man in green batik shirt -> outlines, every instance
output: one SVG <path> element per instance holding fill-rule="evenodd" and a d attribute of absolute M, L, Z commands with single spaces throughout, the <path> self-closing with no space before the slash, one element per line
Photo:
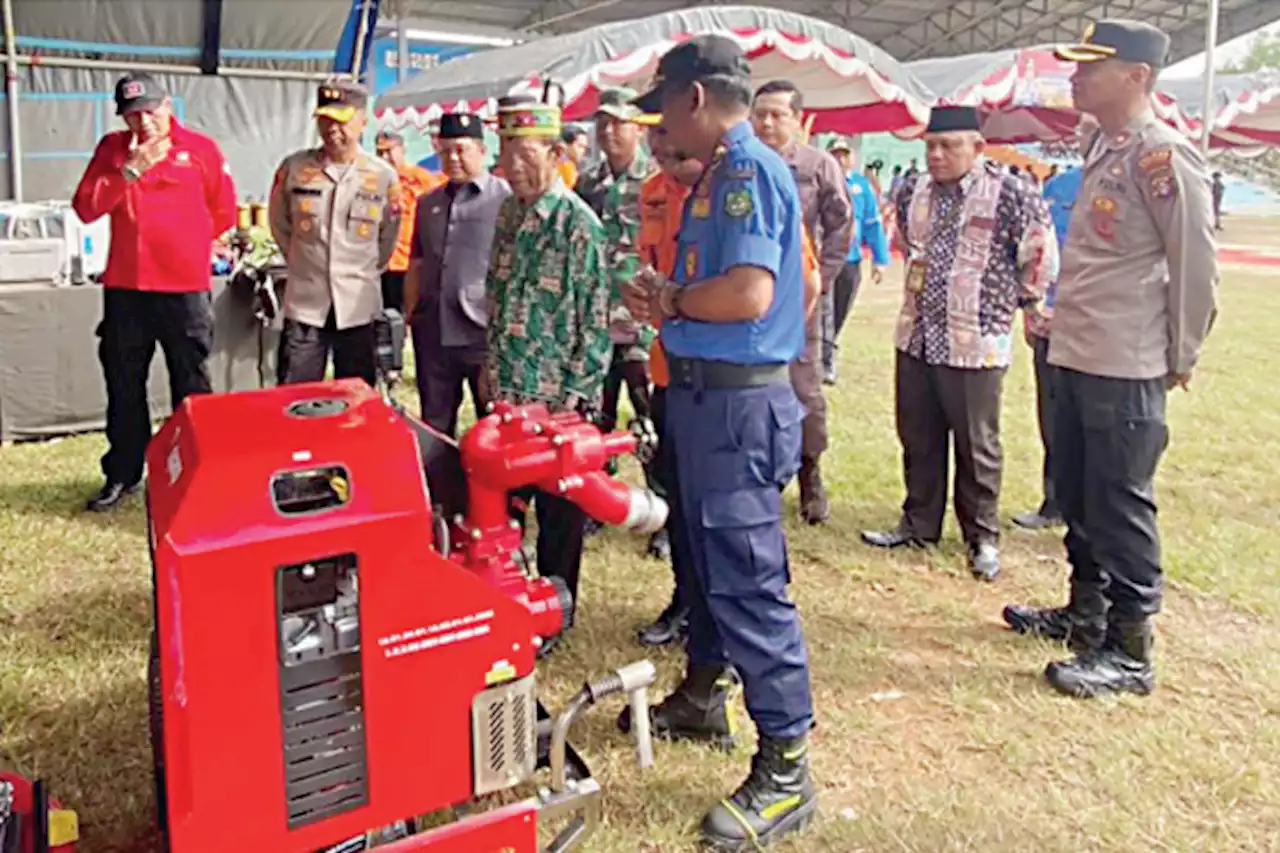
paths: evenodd
<path fill-rule="evenodd" d="M 554 410 L 574 410 L 598 416 L 610 356 L 609 321 L 610 284 L 605 257 L 605 235 L 599 217 L 558 177 L 555 144 L 561 133 L 560 108 L 527 98 L 503 98 L 498 109 L 501 169 L 513 192 L 499 211 L 486 290 L 489 309 L 485 366 L 482 379 L 485 399 L 521 403 L 542 402 Z M 586 515 L 577 506 L 558 496 L 539 493 L 533 496 L 538 521 L 537 564 L 540 575 L 562 577 L 576 604 Z"/>

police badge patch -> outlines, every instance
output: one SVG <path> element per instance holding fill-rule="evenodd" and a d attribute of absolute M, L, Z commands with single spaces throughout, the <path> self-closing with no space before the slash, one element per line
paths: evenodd
<path fill-rule="evenodd" d="M 733 218 L 745 218 L 753 212 L 754 204 L 750 191 L 743 189 L 728 192 L 725 197 L 724 208 L 727 215 Z"/>

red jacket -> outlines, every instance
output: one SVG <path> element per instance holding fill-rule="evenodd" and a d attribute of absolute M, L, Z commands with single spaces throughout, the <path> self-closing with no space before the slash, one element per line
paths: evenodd
<path fill-rule="evenodd" d="M 120 171 L 128 158 L 132 132 L 127 130 L 109 133 L 100 141 L 73 197 L 73 209 L 85 224 L 109 214 L 111 234 L 109 256 L 102 280 L 105 287 L 165 292 L 199 292 L 211 288 L 212 246 L 214 240 L 236 224 L 236 192 L 229 168 L 217 144 L 211 138 L 181 126 L 175 119 L 171 131 L 172 146 L 165 160 L 151 168 L 137 182 L 129 183 Z"/>

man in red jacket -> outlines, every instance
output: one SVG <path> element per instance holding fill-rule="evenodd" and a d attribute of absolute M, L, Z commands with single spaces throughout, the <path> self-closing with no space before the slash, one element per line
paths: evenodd
<path fill-rule="evenodd" d="M 129 129 L 106 134 L 100 141 L 74 195 L 73 209 L 85 224 L 109 215 L 112 236 L 105 273 L 103 318 L 98 330 L 100 359 L 105 376 L 107 396 L 106 434 L 110 448 L 101 460 L 106 484 L 88 503 L 89 510 L 107 511 L 140 486 L 151 425 L 146 383 L 157 342 L 162 349 L 170 379 L 171 400 L 175 409 L 188 394 L 212 392 L 207 360 L 212 345 L 211 256 L 213 240 L 236 224 L 236 193 L 228 166 L 216 142 L 177 123 L 167 92 L 148 74 L 129 74 L 119 80 L 114 93 L 117 110 Z"/>

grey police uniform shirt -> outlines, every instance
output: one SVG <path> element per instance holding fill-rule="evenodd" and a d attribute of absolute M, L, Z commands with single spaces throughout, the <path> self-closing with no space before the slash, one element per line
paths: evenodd
<path fill-rule="evenodd" d="M 1149 379 L 1192 372 L 1215 316 L 1219 273 L 1213 229 L 1212 201 L 1203 157 L 1187 140 L 1147 110 L 1118 135 L 1098 137 L 1086 157 L 1081 190 L 1071 216 L 1049 326 L 1049 363 L 1088 374 L 1123 379 Z"/>
<path fill-rule="evenodd" d="M 496 222 L 502 203 L 512 192 L 506 180 L 486 172 L 474 180 L 452 187 L 447 184 L 420 198 L 417 207 L 415 230 L 410 250 L 411 258 L 422 261 L 421 284 L 413 319 L 416 325 L 438 334 L 439 346 L 482 349 L 485 345 L 488 308 L 485 285 L 491 258 Z"/>
<path fill-rule="evenodd" d="M 396 171 L 389 165 L 361 151 L 353 164 L 332 164 L 323 159 L 321 149 L 307 149 L 286 157 L 277 170 L 268 206 L 271 231 L 287 262 L 287 278 L 282 306 L 284 318 L 315 327 L 325 327 L 331 309 L 338 329 L 345 329 L 371 323 L 382 309 L 381 274 L 390 260 L 398 236 L 401 188 Z"/>

